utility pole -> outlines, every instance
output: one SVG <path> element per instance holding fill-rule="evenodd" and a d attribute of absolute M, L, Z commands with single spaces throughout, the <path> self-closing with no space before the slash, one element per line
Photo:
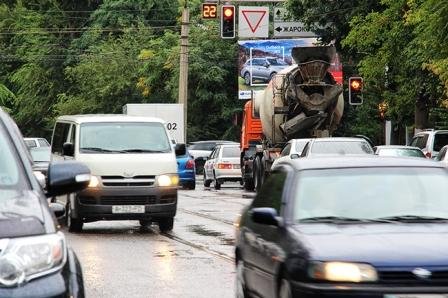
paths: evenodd
<path fill-rule="evenodd" d="M 184 114 L 184 129 L 185 143 L 187 143 L 187 120 L 188 98 L 188 42 L 189 20 L 189 11 L 187 5 L 187 0 L 185 0 L 184 7 L 182 13 L 180 44 L 180 63 L 179 86 L 179 90 L 178 103 L 183 104 Z"/>

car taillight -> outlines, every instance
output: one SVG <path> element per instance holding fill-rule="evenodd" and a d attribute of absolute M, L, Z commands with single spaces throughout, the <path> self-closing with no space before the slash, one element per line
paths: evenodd
<path fill-rule="evenodd" d="M 232 169 L 232 164 L 228 164 L 220 163 L 218 165 L 218 169 Z"/>
<path fill-rule="evenodd" d="M 432 157 L 431 152 L 426 152 L 425 156 L 428 158 L 431 158 Z"/>
<path fill-rule="evenodd" d="M 191 159 L 187 161 L 185 168 L 188 169 L 193 169 L 195 165 L 194 160 Z"/>

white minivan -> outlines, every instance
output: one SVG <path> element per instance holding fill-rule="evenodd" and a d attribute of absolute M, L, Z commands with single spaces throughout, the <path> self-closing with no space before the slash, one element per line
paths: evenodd
<path fill-rule="evenodd" d="M 185 144 L 179 144 L 174 149 L 163 120 L 155 118 L 118 115 L 82 115 L 62 116 L 57 118 L 53 131 L 52 142 L 52 160 L 76 160 L 84 163 L 91 169 L 92 177 L 88 188 L 76 194 L 70 194 L 67 198 L 67 225 L 70 232 L 82 231 L 83 223 L 100 220 L 139 220 L 142 225 L 147 225 L 153 222 L 157 222 L 162 232 L 172 230 L 174 217 L 176 213 L 177 203 L 178 174 L 175 153 L 184 154 Z"/>

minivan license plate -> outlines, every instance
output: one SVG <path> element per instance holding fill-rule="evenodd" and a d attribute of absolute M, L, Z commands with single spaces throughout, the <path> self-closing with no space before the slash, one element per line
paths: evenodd
<path fill-rule="evenodd" d="M 112 207 L 112 213 L 144 213 L 145 211 L 145 206 L 143 205 L 115 205 L 113 206 Z"/>
<path fill-rule="evenodd" d="M 387 294 L 389 295 L 384 295 L 384 298 L 448 298 L 448 294 Z"/>

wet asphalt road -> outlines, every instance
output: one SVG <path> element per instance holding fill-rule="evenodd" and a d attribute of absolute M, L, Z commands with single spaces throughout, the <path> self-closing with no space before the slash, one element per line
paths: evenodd
<path fill-rule="evenodd" d="M 219 192 L 211 188 L 204 188 L 198 176 L 196 190 L 179 190 L 178 208 L 173 231 L 166 235 L 160 234 L 156 225 L 149 228 L 141 228 L 137 221 L 104 221 L 85 224 L 82 233 L 72 234 L 65 230 L 69 245 L 75 250 L 82 264 L 87 297 L 189 297 L 193 298 L 208 297 L 234 297 L 234 281 L 235 269 L 233 261 L 234 255 L 234 228 L 233 223 L 244 206 L 250 203 L 252 194 L 244 191 L 240 185 L 235 183 L 224 184 Z"/>

